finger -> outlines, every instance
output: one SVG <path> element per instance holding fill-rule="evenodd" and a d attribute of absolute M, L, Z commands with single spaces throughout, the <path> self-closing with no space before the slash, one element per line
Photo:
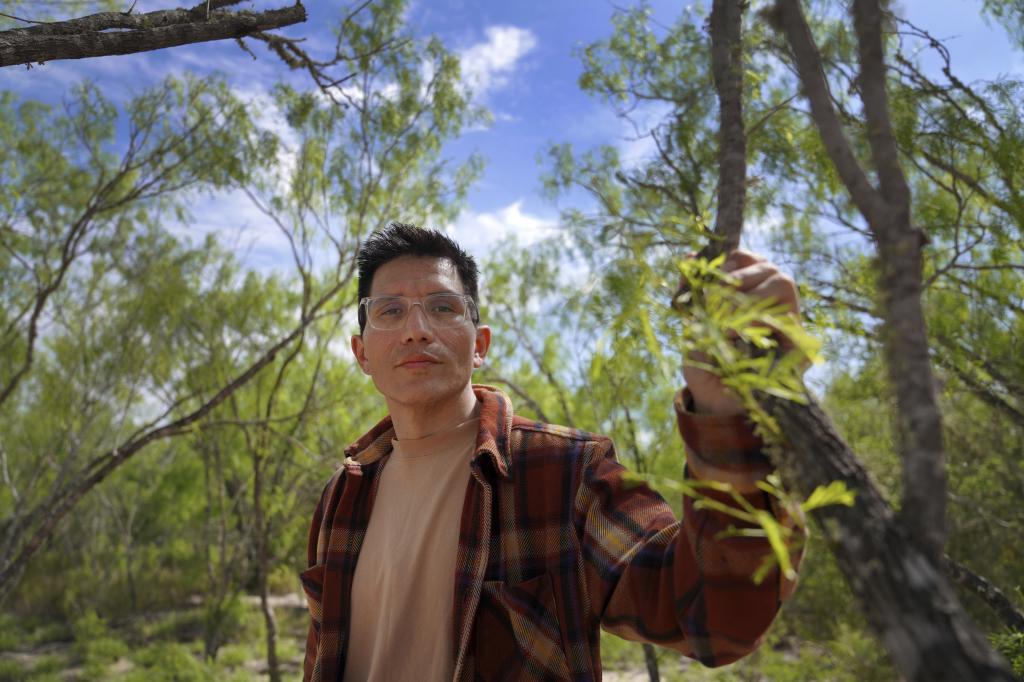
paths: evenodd
<path fill-rule="evenodd" d="M 711 358 L 705 352 L 693 350 L 687 353 L 684 362 L 684 366 L 695 366 L 704 365 L 709 366 L 711 363 Z"/>
<path fill-rule="evenodd" d="M 785 307 L 788 314 L 794 317 L 799 318 L 799 301 L 796 286 L 793 279 L 779 272 L 746 293 L 750 296 L 772 300 Z M 774 335 L 778 339 L 780 350 L 787 351 L 794 347 L 793 342 L 778 329 L 762 322 L 754 322 L 755 326 L 765 326 L 773 329 Z"/>
<path fill-rule="evenodd" d="M 798 291 L 794 280 L 787 275 L 777 271 L 755 286 L 743 292 L 747 295 L 762 298 L 774 298 L 776 302 L 785 306 L 790 313 L 798 316 L 800 309 Z"/>
<path fill-rule="evenodd" d="M 780 274 L 776 266 L 768 261 L 761 261 L 739 269 L 732 270 L 729 274 L 738 280 L 736 287 L 737 291 L 746 292 L 753 289 L 775 275 Z"/>
<path fill-rule="evenodd" d="M 765 257 L 750 251 L 742 249 L 735 249 L 728 254 L 723 264 L 723 269 L 729 271 L 739 269 L 760 262 L 767 261 Z"/>

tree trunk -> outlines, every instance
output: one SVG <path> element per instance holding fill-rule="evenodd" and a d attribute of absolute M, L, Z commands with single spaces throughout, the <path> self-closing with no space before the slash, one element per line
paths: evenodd
<path fill-rule="evenodd" d="M 269 601 L 269 594 L 265 558 L 261 558 L 261 565 L 259 573 L 260 589 L 260 602 L 266 629 L 267 661 L 269 678 L 271 682 L 281 682 L 281 676 L 279 662 L 276 649 L 277 643 L 277 626 L 273 608 Z"/>
<path fill-rule="evenodd" d="M 645 642 L 642 646 L 647 670 L 650 682 L 660 682 L 660 675 L 659 666 L 656 653 L 654 646 Z"/>
<path fill-rule="evenodd" d="M 874 631 L 878 634 L 898 670 L 911 682 L 1014 680 L 1003 661 L 990 649 L 982 633 L 966 616 L 951 587 L 928 556 L 906 532 L 860 462 L 839 435 L 831 421 L 809 395 L 810 404 L 802 405 L 763 394 L 759 399 L 779 425 L 787 441 L 771 453 L 787 487 L 806 497 L 816 488 L 840 480 L 857 493 L 854 506 L 831 505 L 812 512 Z"/>
<path fill-rule="evenodd" d="M 819 134 L 853 200 L 874 231 L 883 265 L 882 294 L 886 314 L 885 339 L 891 378 L 898 392 L 905 485 L 911 509 L 901 524 L 861 464 L 809 393 L 807 406 L 762 393 L 756 397 L 776 421 L 785 440 L 770 449 L 786 487 L 805 497 L 818 488 L 839 480 L 856 493 L 854 506 L 832 505 L 812 511 L 874 632 L 879 636 L 897 669 L 910 681 L 1012 680 L 1011 674 L 964 612 L 938 568 L 944 530 L 945 472 L 941 439 L 941 417 L 936 402 L 920 300 L 920 234 L 910 227 L 909 194 L 896 151 L 886 97 L 879 6 L 871 0 L 855 0 L 855 21 L 861 60 L 860 83 L 868 125 L 872 156 L 882 187 L 876 191 L 854 154 L 831 103 L 819 54 L 797 0 L 778 0 L 770 17 L 787 38 Z M 741 53 L 740 0 L 715 0 L 710 21 L 713 66 L 723 131 L 735 128 L 740 107 L 742 70 Z M 733 155 L 746 152 L 743 139 L 719 137 L 719 187 L 739 187 L 737 193 L 720 193 L 715 234 L 705 253 L 739 241 L 743 218 L 744 167 L 732 161 Z M 908 355 L 918 376 L 908 376 L 900 352 Z"/>
<path fill-rule="evenodd" d="M 878 183 L 876 188 L 856 155 L 833 105 L 820 54 L 798 0 L 776 0 L 774 19 L 789 45 L 801 86 L 826 152 L 876 241 L 880 269 L 879 288 L 884 325 L 881 336 L 888 374 L 896 395 L 900 451 L 903 467 L 904 497 L 901 514 L 908 531 L 937 567 L 945 542 L 945 503 L 946 477 L 941 416 L 929 354 L 926 326 L 922 303 L 921 250 L 925 236 L 911 224 L 911 195 L 901 167 L 889 110 L 882 33 L 882 11 L 878 0 L 853 0 L 853 12 L 860 67 L 857 78 L 866 124 L 866 134 Z"/>
<path fill-rule="evenodd" d="M 257 554 L 256 558 L 261 608 L 264 618 L 266 633 L 268 676 L 271 682 L 282 682 L 276 648 L 277 642 L 277 625 L 269 598 L 268 578 L 270 561 L 268 549 L 269 541 L 262 503 L 263 469 L 263 456 L 255 450 L 252 454 L 253 468 L 253 503 L 255 542 Z"/>

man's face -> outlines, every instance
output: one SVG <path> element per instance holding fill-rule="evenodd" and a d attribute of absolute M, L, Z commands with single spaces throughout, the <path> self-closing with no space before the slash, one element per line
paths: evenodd
<path fill-rule="evenodd" d="M 398 404 L 411 407 L 422 406 L 434 410 L 459 397 L 470 383 L 473 369 L 481 366 L 490 342 L 490 329 L 485 326 L 476 327 L 469 318 L 452 327 L 433 328 L 423 312 L 422 306 L 414 305 L 400 329 L 383 331 L 367 324 L 361 336 L 353 336 L 351 342 L 353 352 L 364 373 L 370 376 L 390 405 Z M 447 259 L 420 257 L 400 257 L 377 268 L 371 283 L 370 296 L 404 296 L 415 300 L 434 293 L 465 293 L 462 282 L 452 262 Z"/>

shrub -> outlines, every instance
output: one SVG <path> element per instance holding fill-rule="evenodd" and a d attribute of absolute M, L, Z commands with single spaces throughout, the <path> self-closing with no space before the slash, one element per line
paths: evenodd
<path fill-rule="evenodd" d="M 9 659 L 0 659 L 0 682 L 20 682 L 28 679 L 28 672 L 20 662 Z"/>
<path fill-rule="evenodd" d="M 108 665 L 129 654 L 129 650 L 126 644 L 109 633 L 106 622 L 94 610 L 88 610 L 72 624 L 75 643 L 75 650 L 84 662 L 84 672 L 86 679 L 104 680 Z"/>
<path fill-rule="evenodd" d="M 997 651 L 1007 659 L 1015 677 L 1024 681 L 1024 631 L 1007 630 L 990 636 L 992 642 Z"/>
<path fill-rule="evenodd" d="M 13 650 L 22 645 L 25 638 L 25 629 L 24 622 L 19 620 L 17 617 L 11 614 L 0 614 L 0 652 Z"/>
<path fill-rule="evenodd" d="M 31 631 L 27 638 L 27 643 L 31 645 L 36 646 L 56 642 L 67 642 L 73 640 L 73 633 L 70 625 L 65 622 L 53 622 L 40 625 Z"/>
<path fill-rule="evenodd" d="M 123 678 L 127 682 L 213 682 L 214 678 L 212 671 L 201 661 L 194 656 L 186 645 L 173 642 L 161 642 L 146 647 L 137 652 L 133 659 L 138 667 Z"/>

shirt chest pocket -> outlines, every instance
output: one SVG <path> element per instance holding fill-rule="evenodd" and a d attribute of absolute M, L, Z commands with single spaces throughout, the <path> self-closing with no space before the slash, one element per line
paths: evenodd
<path fill-rule="evenodd" d="M 568 680 L 569 675 L 553 589 L 550 578 L 546 573 L 518 584 L 508 584 L 502 581 L 484 581 L 476 617 L 475 646 L 476 671 L 478 679 L 491 680 Z"/>

